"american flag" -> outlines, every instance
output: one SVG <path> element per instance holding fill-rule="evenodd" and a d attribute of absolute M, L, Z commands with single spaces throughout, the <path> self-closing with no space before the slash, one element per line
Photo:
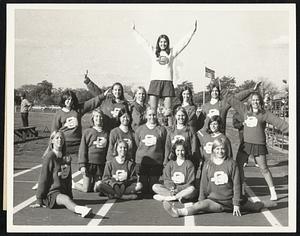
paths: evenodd
<path fill-rule="evenodd" d="M 215 79 L 215 71 L 206 67 L 205 68 L 205 77 L 208 78 L 209 78 L 213 80 Z"/>

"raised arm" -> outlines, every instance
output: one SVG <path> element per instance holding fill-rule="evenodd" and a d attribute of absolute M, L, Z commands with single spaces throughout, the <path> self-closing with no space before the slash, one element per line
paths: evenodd
<path fill-rule="evenodd" d="M 132 25 L 132 29 L 135 37 L 138 43 L 142 45 L 149 54 L 151 55 L 154 49 L 152 45 L 147 41 L 141 33 L 136 30 L 136 27 L 134 23 Z"/>
<path fill-rule="evenodd" d="M 230 106 L 234 108 L 243 118 L 244 116 L 244 115 L 247 111 L 247 106 L 243 104 L 240 100 L 233 95 L 229 95 L 231 96 L 228 96 L 226 100 Z"/>
<path fill-rule="evenodd" d="M 197 20 L 195 20 L 195 22 L 194 29 L 187 34 L 182 40 L 173 47 L 173 54 L 175 58 L 179 53 L 181 53 L 183 50 L 190 42 L 197 29 Z"/>
<path fill-rule="evenodd" d="M 96 96 L 102 94 L 103 92 L 88 76 L 88 71 L 86 71 L 85 76 L 84 82 L 86 85 L 88 89 L 93 95 L 94 96 Z"/>
<path fill-rule="evenodd" d="M 288 133 L 289 131 L 289 126 L 288 122 L 287 122 L 284 120 L 276 116 L 272 113 L 268 111 L 267 110 L 265 114 L 266 118 L 266 122 L 271 124 L 284 133 Z"/>

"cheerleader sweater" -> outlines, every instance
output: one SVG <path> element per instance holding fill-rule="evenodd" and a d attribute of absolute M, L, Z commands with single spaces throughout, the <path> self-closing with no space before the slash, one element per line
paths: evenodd
<path fill-rule="evenodd" d="M 226 134 L 226 119 L 228 111 L 231 106 L 227 101 L 228 95 L 227 96 L 225 91 L 225 94 L 222 100 L 220 100 L 214 104 L 212 104 L 209 102 L 205 103 L 202 108 L 202 116 L 204 116 L 205 117 L 204 124 L 201 130 L 202 132 L 206 132 L 206 130 L 208 127 L 208 123 L 211 117 L 217 115 L 221 117 L 223 123 L 224 129 L 224 134 Z M 240 92 L 234 95 L 240 100 L 243 100 L 249 96 L 254 90 L 253 89 L 249 89 Z"/>
<path fill-rule="evenodd" d="M 284 133 L 288 133 L 289 129 L 289 126 L 287 122 L 272 114 L 271 112 L 267 111 L 256 113 L 254 113 L 248 110 L 246 105 L 241 102 L 234 96 L 230 96 L 227 101 L 244 119 L 244 142 L 254 144 L 266 145 L 266 138 L 265 131 L 266 123 L 271 124 Z"/>
<path fill-rule="evenodd" d="M 205 160 L 210 160 L 212 151 L 212 145 L 214 140 L 218 138 L 224 139 L 225 141 L 225 147 L 228 157 L 231 158 L 233 157 L 231 142 L 230 141 L 224 134 L 220 133 L 219 135 L 209 134 L 205 132 L 206 133 L 202 133 L 200 129 L 197 133 L 197 136 L 199 140 L 200 146 L 200 151 Z"/>
<path fill-rule="evenodd" d="M 164 160 L 165 146 L 166 135 L 167 133 L 166 129 L 162 126 L 158 125 L 153 128 L 154 129 L 149 129 L 146 124 L 144 124 L 137 129 L 135 135 L 135 141 L 138 147 L 136 153 L 136 157 L 135 161 L 137 164 L 150 165 L 148 166 L 162 165 Z"/>
<path fill-rule="evenodd" d="M 71 165 L 70 161 L 66 157 L 58 158 L 54 152 L 51 151 L 44 157 L 41 172 L 39 178 L 38 184 L 38 188 L 36 193 L 37 203 L 42 205 L 44 199 L 46 199 L 47 195 L 57 192 L 68 195 L 71 198 L 73 198 L 72 192 Z"/>
<path fill-rule="evenodd" d="M 152 70 L 150 79 L 153 80 L 158 80 L 173 81 L 173 64 L 174 60 L 182 51 L 188 44 L 192 38 L 195 32 L 194 30 L 190 32 L 176 45 L 172 48 L 170 48 L 170 52 L 168 55 L 165 51 L 161 51 L 158 57 L 157 57 L 155 52 L 157 47 L 153 47 L 148 41 L 144 39 L 140 33 L 135 30 L 134 29 L 134 34 L 137 40 L 145 49 L 151 58 Z"/>
<path fill-rule="evenodd" d="M 175 160 L 170 160 L 165 167 L 163 173 L 163 175 L 164 185 L 169 189 L 175 188 L 178 192 L 181 191 L 190 186 L 193 186 L 195 178 L 194 167 L 193 163 L 191 161 L 187 160 L 186 160 L 179 166 Z"/>
<path fill-rule="evenodd" d="M 112 184 L 112 183 L 119 182 L 132 183 L 137 181 L 137 179 L 135 169 L 135 165 L 132 161 L 128 160 L 127 160 L 122 164 L 118 163 L 115 158 L 110 161 L 106 162 L 105 168 L 104 169 L 103 178 L 102 178 L 104 182 Z M 124 179 L 119 179 L 121 175 Z"/>
<path fill-rule="evenodd" d="M 113 158 L 114 148 L 115 150 L 115 145 L 118 141 L 123 140 L 128 144 L 128 151 L 127 156 L 128 156 L 130 160 L 134 160 L 134 159 L 136 148 L 134 133 L 129 129 L 127 133 L 123 132 L 119 127 L 117 127 L 112 130 L 111 131 L 109 137 L 109 144 L 108 148 L 107 155 L 106 159 L 109 161 Z"/>
<path fill-rule="evenodd" d="M 107 132 L 103 131 L 100 132 L 93 128 L 86 128 L 88 129 L 84 130 L 79 149 L 78 160 L 79 168 L 84 167 L 88 164 L 104 164 L 106 161 L 106 157 L 109 140 L 109 136 Z"/>
<path fill-rule="evenodd" d="M 172 147 L 176 141 L 177 140 L 183 140 L 186 144 L 188 149 L 188 153 L 185 155 L 192 161 L 196 168 L 197 167 L 199 166 L 200 157 L 199 148 L 199 144 L 196 136 L 188 125 L 182 129 L 173 128 L 169 129 L 168 129 L 166 138 L 165 149 L 165 155 L 164 164 L 165 164 L 171 159 L 176 158 L 171 156 L 172 154 L 171 149 L 172 151 Z"/>
<path fill-rule="evenodd" d="M 137 128 L 141 125 L 146 123 L 146 120 L 145 115 L 147 106 L 145 105 L 143 106 L 139 104 L 135 101 L 131 104 L 130 109 L 132 121 L 131 124 L 132 130 L 136 131 Z"/>
<path fill-rule="evenodd" d="M 240 206 L 240 181 L 238 168 L 236 162 L 232 159 L 227 159 L 220 165 L 214 164 L 211 160 L 206 162 L 203 168 L 202 173 L 200 185 L 200 189 L 199 200 L 210 199 L 217 202 L 226 202 L 231 203 L 235 206 Z"/>
<path fill-rule="evenodd" d="M 57 111 L 54 117 L 52 124 L 51 132 L 56 131 L 61 131 L 64 133 L 66 140 L 66 144 L 70 143 L 72 145 L 79 145 L 80 143 L 81 138 L 82 134 L 81 117 L 86 113 L 93 110 L 101 104 L 105 97 L 103 95 L 99 95 L 83 103 L 79 104 L 79 106 L 77 110 L 72 110 L 68 112 L 63 111 L 62 109 Z"/>
<path fill-rule="evenodd" d="M 129 109 L 128 106 L 127 102 L 125 101 L 116 102 L 113 96 L 114 95 L 108 95 L 102 103 L 100 107 L 104 114 L 105 129 L 109 131 L 118 126 L 119 124 L 118 119 L 117 117 L 113 117 L 113 114 L 117 112 L 122 109 Z M 91 80 L 87 78 L 84 82 L 86 85 L 88 89 L 94 96 L 98 95 L 103 94 L 102 90 Z"/>

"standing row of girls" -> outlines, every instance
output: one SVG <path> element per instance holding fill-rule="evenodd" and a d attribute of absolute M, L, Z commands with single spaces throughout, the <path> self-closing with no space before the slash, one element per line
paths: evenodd
<path fill-rule="evenodd" d="M 173 62 L 176 56 L 188 45 L 197 29 L 197 20 L 194 29 L 177 46 L 170 48 L 170 40 L 166 35 L 162 35 L 158 38 L 156 47 L 152 47 L 137 31 L 134 24 L 132 28 L 136 36 L 146 47 L 152 58 L 152 70 L 150 86 L 148 91 L 150 107 L 146 106 L 146 90 L 140 87 L 135 94 L 135 102 L 130 105 L 125 101 L 123 87 L 120 83 L 115 83 L 111 88 L 111 92 L 104 92 L 85 75 L 85 83 L 95 97 L 79 105 L 76 95 L 70 91 L 63 94 L 60 105 L 62 109 L 57 112 L 53 122 L 51 140 L 44 158 L 43 173 L 47 168 L 47 175 L 41 174 L 37 194 L 38 201 L 35 207 L 45 205 L 51 208 L 57 205 L 64 205 L 71 210 L 85 216 L 90 212 L 90 208 L 78 206 L 72 200 L 70 160 L 66 156 L 79 153 L 78 158 L 79 168 L 83 176 L 83 184 L 76 183 L 74 187 L 82 191 L 86 192 L 92 189 L 106 195 L 111 198 L 120 198 L 131 199 L 136 198 L 135 193 L 140 190 L 144 193 L 156 192 L 155 199 L 164 201 L 165 209 L 177 216 L 178 211 L 170 208 L 166 201 L 189 199 L 195 196 L 197 186 L 194 179 L 200 179 L 202 156 L 204 156 L 206 169 L 212 161 L 218 165 L 229 159 L 228 169 L 230 173 L 235 172 L 234 180 L 240 179 L 239 171 L 243 177 L 243 169 L 239 164 L 237 171 L 233 162 L 230 142 L 225 136 L 227 112 L 231 105 L 238 110 L 245 118 L 245 152 L 254 155 L 270 188 L 272 201 L 277 199 L 272 180 L 271 174 L 266 165 L 266 156 L 267 152 L 264 133 L 265 122 L 273 124 L 284 131 L 288 131 L 288 124 L 264 110 L 258 93 L 250 95 L 251 102 L 250 111 L 238 102 L 251 94 L 258 86 L 251 90 L 247 90 L 233 96 L 225 96 L 221 100 L 219 86 L 211 86 L 211 100 L 203 105 L 203 109 L 200 115 L 193 103 L 191 90 L 185 87 L 180 96 L 182 104 L 172 112 L 171 98 L 175 96 L 173 82 Z M 201 188 L 212 190 L 212 196 L 217 196 L 210 184 L 225 185 L 221 188 L 236 195 L 228 194 L 229 200 L 235 203 L 238 199 L 237 192 L 241 183 L 237 181 L 229 185 L 217 176 L 213 184 L 206 171 L 202 171 L 200 190 L 201 200 L 209 198 L 210 194 L 201 194 Z M 169 128 L 159 125 L 157 118 L 157 104 L 159 98 L 163 98 L 165 103 L 165 115 L 168 119 Z M 81 133 L 81 118 L 86 112 L 93 111 L 92 126 Z M 164 185 L 159 185 L 159 179 L 163 172 Z M 240 215 L 238 207 L 234 207 L 234 214 Z M 59 148 L 55 141 L 59 136 L 61 140 Z M 218 155 L 216 150 L 225 149 Z M 214 153 L 217 158 L 213 159 Z M 208 178 L 209 182 L 203 181 Z"/>

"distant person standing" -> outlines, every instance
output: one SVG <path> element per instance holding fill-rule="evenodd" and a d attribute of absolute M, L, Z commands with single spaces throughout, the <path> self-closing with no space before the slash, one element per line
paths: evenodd
<path fill-rule="evenodd" d="M 26 98 L 26 94 L 24 93 L 22 93 L 21 96 L 21 107 L 20 109 L 21 115 L 23 126 L 24 127 L 28 127 L 29 125 L 27 124 L 29 124 L 28 120 L 29 110 L 31 109 L 32 105 Z"/>

